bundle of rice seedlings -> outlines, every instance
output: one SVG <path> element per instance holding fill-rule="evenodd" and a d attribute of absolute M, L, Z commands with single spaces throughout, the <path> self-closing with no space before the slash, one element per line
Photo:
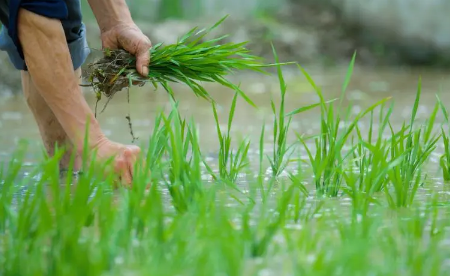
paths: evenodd
<path fill-rule="evenodd" d="M 98 101 L 104 95 L 110 98 L 117 92 L 135 85 L 141 86 L 149 82 L 157 89 L 159 83 L 173 98 L 173 92 L 168 82 L 182 83 L 187 84 L 197 96 L 213 101 L 208 92 L 202 87 L 201 82 L 215 82 L 237 91 L 249 104 L 256 106 L 239 87 L 227 80 L 225 76 L 238 70 L 250 70 L 262 73 L 266 73 L 263 68 L 277 65 L 279 64 L 264 64 L 262 58 L 253 55 L 244 47 L 248 42 L 219 44 L 227 35 L 217 38 L 206 40 L 205 36 L 220 25 L 228 17 L 225 16 L 210 28 L 197 31 L 197 27 L 191 30 L 179 39 L 177 43 L 165 46 L 161 43 L 151 48 L 151 58 L 148 76 L 144 77 L 138 73 L 135 67 L 135 57 L 124 50 L 104 50 L 104 57 L 89 65 L 89 81 L 97 95 Z"/>

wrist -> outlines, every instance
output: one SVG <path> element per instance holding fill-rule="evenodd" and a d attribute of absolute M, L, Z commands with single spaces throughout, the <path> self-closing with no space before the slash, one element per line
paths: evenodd
<path fill-rule="evenodd" d="M 111 32 L 119 28 L 121 28 L 131 26 L 135 26 L 134 22 L 132 20 L 120 19 L 117 20 L 113 19 L 108 19 L 107 21 L 102 23 L 101 25 L 99 22 L 100 34 L 102 35 L 106 33 Z"/>
<path fill-rule="evenodd" d="M 72 113 L 72 117 L 73 121 L 71 119 L 70 121 L 64 116 L 60 118 L 64 122 L 62 125 L 69 129 L 68 134 L 69 138 L 72 142 L 76 149 L 79 154 L 82 154 L 85 148 L 92 150 L 98 147 L 99 145 L 104 143 L 108 140 L 105 135 L 102 131 L 99 123 L 90 111 L 90 110 L 83 108 L 84 110 L 77 111 L 79 112 Z M 84 116 L 85 120 L 81 121 Z"/>
<path fill-rule="evenodd" d="M 114 1 L 108 0 L 88 0 L 90 6 L 96 18 L 101 33 L 107 32 L 113 28 L 118 25 L 123 25 L 134 24 L 129 10 L 125 0 L 118 0 Z"/>
<path fill-rule="evenodd" d="M 109 140 L 104 133 L 101 128 L 100 124 L 92 113 L 89 114 L 93 117 L 91 117 L 89 123 L 89 125 L 87 125 L 86 124 L 88 133 L 85 133 L 85 137 L 81 140 L 81 142 L 84 147 L 84 143 L 87 143 L 86 147 L 90 150 L 95 150 L 95 149 L 100 147 L 100 146 L 109 142 Z"/>
<path fill-rule="evenodd" d="M 106 28 L 101 29 L 100 35 L 103 41 L 103 37 L 107 36 L 111 36 L 111 33 L 119 34 L 122 31 L 128 29 L 132 29 L 137 28 L 136 24 L 132 21 L 130 22 L 117 22 L 114 24 L 108 25 L 108 27 Z"/>

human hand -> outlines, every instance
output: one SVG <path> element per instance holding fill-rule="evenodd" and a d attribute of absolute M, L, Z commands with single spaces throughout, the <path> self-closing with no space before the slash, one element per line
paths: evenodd
<path fill-rule="evenodd" d="M 95 147 L 97 159 L 99 161 L 105 161 L 113 157 L 112 168 L 114 172 L 117 176 L 121 184 L 130 187 L 132 183 L 135 176 L 134 171 L 135 166 L 137 163 L 140 156 L 141 150 L 138 146 L 132 145 L 125 145 L 110 141 L 105 139 Z M 142 168 L 146 169 L 145 163 L 146 162 L 142 162 Z"/>
<path fill-rule="evenodd" d="M 127 51 L 136 57 L 136 69 L 142 76 L 147 77 L 149 71 L 148 67 L 150 63 L 150 50 L 152 46 L 150 39 L 145 35 L 142 32 L 139 27 L 134 24 L 130 24 L 118 24 L 111 28 L 105 31 L 101 34 L 102 46 L 103 48 L 116 49 L 123 49 Z"/>

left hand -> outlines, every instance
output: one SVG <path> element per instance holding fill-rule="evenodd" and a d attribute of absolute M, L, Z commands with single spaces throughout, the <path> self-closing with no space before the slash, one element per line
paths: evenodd
<path fill-rule="evenodd" d="M 142 32 L 135 24 L 130 24 L 119 24 L 102 33 L 101 35 L 102 45 L 103 48 L 116 49 L 120 48 L 127 51 L 131 54 L 135 55 L 136 59 L 136 69 L 142 76 L 147 77 L 149 72 L 148 67 L 150 63 L 150 50 L 152 46 L 150 39 L 145 35 Z"/>

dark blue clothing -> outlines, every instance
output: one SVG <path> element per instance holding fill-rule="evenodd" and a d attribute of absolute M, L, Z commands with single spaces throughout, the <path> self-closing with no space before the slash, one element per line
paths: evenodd
<path fill-rule="evenodd" d="M 67 7 L 63 0 L 10 0 L 9 7 L 9 20 L 7 26 L 8 30 L 8 34 L 11 38 L 17 49 L 19 54 L 22 59 L 24 58 L 21 46 L 19 42 L 18 34 L 17 21 L 18 13 L 20 8 L 22 8 L 37 14 L 50 18 L 58 19 L 62 20 L 67 18 L 68 14 Z"/>
<path fill-rule="evenodd" d="M 85 36 L 85 27 L 82 22 L 81 5 L 80 0 L 0 0 L 0 19 L 3 25 L 2 31 L 0 34 L 0 50 L 6 51 L 15 67 L 20 70 L 26 70 L 22 48 L 18 38 L 17 20 L 19 9 L 22 8 L 39 15 L 54 19 L 59 19 L 62 23 L 71 54 L 74 67 L 75 70 L 80 67 L 90 53 Z"/>
<path fill-rule="evenodd" d="M 0 1 L 0 23 L 3 25 L 7 25 L 9 18 L 8 13 L 9 15 L 9 0 L 5 0 L 7 1 Z"/>

